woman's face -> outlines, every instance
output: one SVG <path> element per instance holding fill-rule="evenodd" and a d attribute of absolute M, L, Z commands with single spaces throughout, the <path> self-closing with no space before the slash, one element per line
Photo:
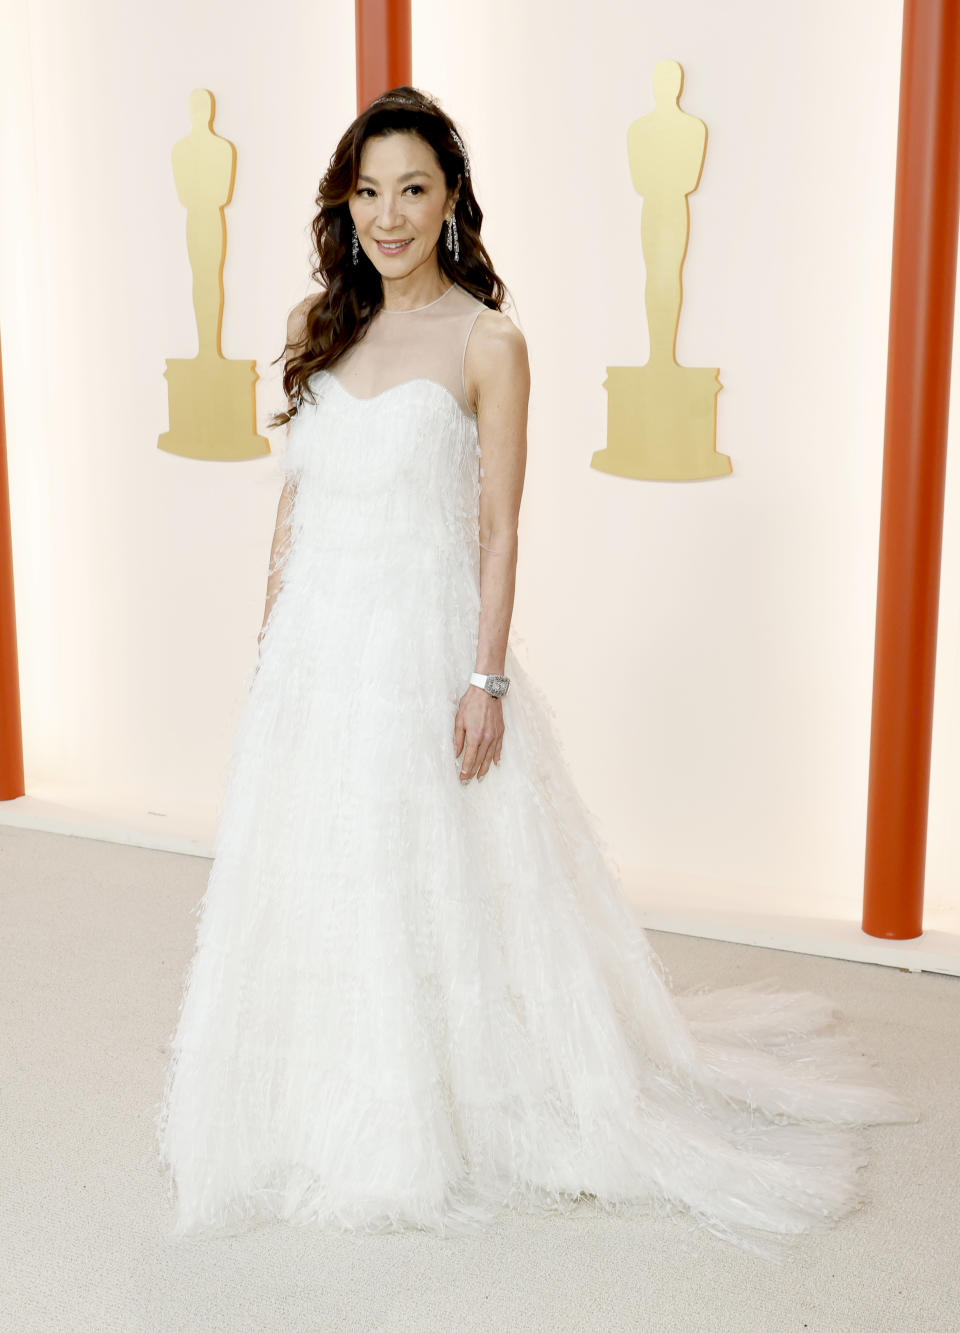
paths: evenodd
<path fill-rule="evenodd" d="M 399 131 L 367 139 L 362 150 L 356 189 L 350 199 L 349 206 L 361 247 L 387 283 L 408 277 L 426 262 L 437 268 L 435 249 L 445 218 L 452 215 L 457 191 L 447 191 L 445 179 L 431 146 L 414 131 Z M 394 250 L 380 245 L 381 240 L 407 242 Z"/>

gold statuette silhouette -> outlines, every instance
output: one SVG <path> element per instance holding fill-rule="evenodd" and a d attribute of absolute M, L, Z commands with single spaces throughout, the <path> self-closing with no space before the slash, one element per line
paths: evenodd
<path fill-rule="evenodd" d="M 214 97 L 207 89 L 195 89 L 189 95 L 190 134 L 175 144 L 171 155 L 178 197 L 187 210 L 187 249 L 193 277 L 192 294 L 198 337 L 198 354 L 192 358 L 169 358 L 166 362 L 170 430 L 159 437 L 158 447 L 181 456 L 219 461 L 252 459 L 271 453 L 268 440 L 256 431 L 256 361 L 225 360 L 220 349 L 224 298 L 222 279 L 226 242 L 224 207 L 232 198 L 237 154 L 233 145 L 213 132 Z"/>
<path fill-rule="evenodd" d="M 653 75 L 655 110 L 631 124 L 627 134 L 628 157 L 634 188 L 643 198 L 640 232 L 646 271 L 645 303 L 651 352 L 645 366 L 607 367 L 608 415 L 606 448 L 592 453 L 592 468 L 630 478 L 658 480 L 691 480 L 730 474 L 731 458 L 716 451 L 716 396 L 721 386 L 718 368 L 679 366 L 674 355 L 682 296 L 681 272 L 690 224 L 687 197 L 698 185 L 705 152 L 706 127 L 700 120 L 681 111 L 677 103 L 684 77 L 679 63 L 665 59 L 656 64 Z"/>

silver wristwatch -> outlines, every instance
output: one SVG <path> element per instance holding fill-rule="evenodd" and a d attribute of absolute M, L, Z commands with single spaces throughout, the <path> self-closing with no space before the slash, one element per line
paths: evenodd
<path fill-rule="evenodd" d="M 469 682 L 482 688 L 493 697 L 498 698 L 506 694 L 510 682 L 508 677 L 498 674 L 484 674 L 473 672 Z"/>

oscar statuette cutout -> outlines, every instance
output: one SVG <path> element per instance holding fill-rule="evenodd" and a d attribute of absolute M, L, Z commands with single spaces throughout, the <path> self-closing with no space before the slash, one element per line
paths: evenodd
<path fill-rule="evenodd" d="M 169 431 L 159 436 L 158 448 L 185 457 L 218 461 L 246 460 L 270 454 L 269 441 L 256 430 L 256 382 L 259 378 L 254 360 L 226 360 L 221 353 L 221 339 L 224 299 L 222 279 L 226 247 L 224 208 L 232 197 L 236 167 L 235 145 L 213 133 L 214 97 L 207 89 L 194 89 L 189 96 L 190 133 L 174 145 L 172 153 L 173 172 L 179 199 L 186 209 L 187 250 L 192 273 L 192 294 L 198 341 L 198 354 L 191 358 L 167 358 L 165 374 L 168 384 Z"/>
<path fill-rule="evenodd" d="M 650 349 L 648 362 L 644 366 L 609 367 L 603 384 L 608 394 L 606 447 L 592 453 L 592 468 L 628 478 L 656 480 L 693 480 L 727 475 L 733 470 L 729 456 L 716 452 L 716 397 L 721 385 L 718 368 L 678 366 L 675 353 L 682 296 L 681 272 L 689 234 L 688 196 L 698 185 L 705 153 L 706 127 L 702 121 L 681 111 L 677 103 L 684 77 L 679 63 L 662 59 L 653 69 L 654 110 L 631 124 L 627 134 L 628 159 L 634 188 L 642 197 L 640 236 L 646 271 L 645 300 Z"/>

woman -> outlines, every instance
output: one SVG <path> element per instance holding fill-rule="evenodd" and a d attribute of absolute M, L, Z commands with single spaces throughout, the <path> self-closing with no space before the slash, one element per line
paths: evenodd
<path fill-rule="evenodd" d="M 175 1234 L 223 1232 L 271 1217 L 361 1231 L 414 1226 L 447 1233 L 488 1224 L 505 1206 L 561 1213 L 586 1197 L 604 1211 L 654 1207 L 766 1255 L 791 1234 L 831 1224 L 862 1201 L 863 1123 L 916 1119 L 846 1038 L 826 1031 L 834 1012 L 828 999 L 764 983 L 672 996 L 665 970 L 625 902 L 597 830 L 568 773 L 549 707 L 509 648 L 529 383 L 525 339 L 502 309 L 504 291 L 480 240 L 481 217 L 462 140 L 444 111 L 415 88 L 401 87 L 376 100 L 346 130 L 321 184 L 313 229 L 322 290 L 290 315 L 285 373 L 287 443 L 258 663 L 237 736 L 158 1123 L 161 1156 L 176 1203 Z"/>

